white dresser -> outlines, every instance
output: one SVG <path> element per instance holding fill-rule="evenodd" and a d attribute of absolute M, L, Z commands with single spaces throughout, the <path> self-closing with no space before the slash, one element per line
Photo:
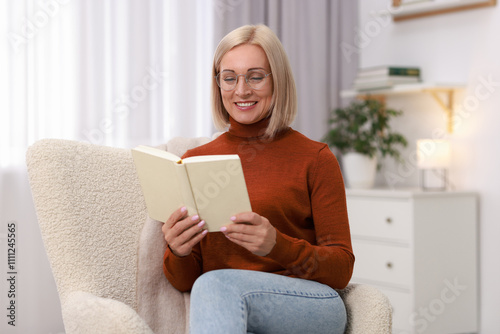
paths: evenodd
<path fill-rule="evenodd" d="M 470 192 L 425 192 L 417 190 L 359 190 L 347 189 L 347 202 L 354 253 L 356 258 L 352 282 L 374 285 L 389 297 L 393 307 L 393 333 L 434 333 L 438 334 L 459 333 L 477 333 L 478 315 L 478 258 L 477 195 Z"/>

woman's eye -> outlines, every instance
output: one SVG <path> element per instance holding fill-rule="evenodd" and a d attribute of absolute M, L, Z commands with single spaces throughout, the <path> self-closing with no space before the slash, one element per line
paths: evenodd
<path fill-rule="evenodd" d="M 265 74 L 264 74 L 260 72 L 251 72 L 247 74 L 247 76 L 248 80 L 255 81 L 260 81 L 264 79 Z"/>
<path fill-rule="evenodd" d="M 252 78 L 251 76 L 249 80 L 252 82 L 259 82 L 263 80 L 263 77 L 257 76 L 253 76 Z"/>

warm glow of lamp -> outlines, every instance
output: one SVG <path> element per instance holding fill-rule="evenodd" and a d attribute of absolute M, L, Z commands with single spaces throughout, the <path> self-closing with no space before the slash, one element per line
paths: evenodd
<path fill-rule="evenodd" d="M 450 142 L 444 140 L 422 139 L 417 141 L 417 162 L 418 166 L 421 171 L 421 187 L 426 190 L 432 189 L 433 190 L 445 190 L 448 184 L 447 175 L 447 170 L 450 164 L 451 158 Z M 430 171 L 434 173 L 427 175 L 429 171 Z"/>
<path fill-rule="evenodd" d="M 450 162 L 451 158 L 451 153 L 449 141 L 443 140 L 422 139 L 417 141 L 417 149 L 418 167 L 421 169 L 444 169 L 449 167 Z"/>

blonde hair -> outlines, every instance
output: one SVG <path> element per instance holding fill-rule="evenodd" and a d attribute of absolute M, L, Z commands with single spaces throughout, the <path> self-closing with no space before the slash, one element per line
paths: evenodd
<path fill-rule="evenodd" d="M 268 59 L 272 74 L 270 77 L 273 81 L 273 92 L 270 110 L 270 121 L 265 134 L 268 138 L 271 138 L 280 131 L 288 127 L 293 121 L 297 112 L 297 99 L 295 83 L 289 61 L 284 49 L 279 39 L 271 29 L 264 25 L 246 25 L 232 31 L 221 40 L 215 51 L 212 73 L 212 113 L 215 126 L 220 130 L 226 128 L 229 124 L 229 115 L 223 104 L 221 93 L 216 81 L 215 77 L 219 72 L 222 59 L 228 51 L 237 46 L 245 44 L 256 45 L 260 46 L 264 51 Z"/>

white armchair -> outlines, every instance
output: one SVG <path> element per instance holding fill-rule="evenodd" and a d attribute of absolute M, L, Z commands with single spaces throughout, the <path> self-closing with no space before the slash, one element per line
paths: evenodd
<path fill-rule="evenodd" d="M 141 247 L 148 242 L 142 235 L 147 217 L 145 205 L 132 161 L 130 150 L 114 148 L 66 140 L 46 139 L 33 144 L 27 152 L 27 162 L 32 192 L 42 235 L 60 297 L 66 333 L 131 333 L 188 333 L 189 294 L 180 292 L 171 287 L 165 279 L 156 277 L 149 281 L 140 275 L 142 268 L 147 268 L 147 261 L 161 265 L 162 254 L 141 254 Z M 348 314 L 348 333 L 391 333 L 391 307 L 386 297 L 375 288 L 364 285 L 350 284 L 346 289 L 339 291 L 346 305 Z M 167 143 L 166 149 L 180 155 L 187 149 L 198 145 L 209 139 L 183 139 L 177 138 Z M 162 294 L 168 298 L 168 309 L 155 311 L 155 305 L 141 305 L 145 291 Z M 140 316 L 141 310 L 147 313 L 148 317 Z"/>

